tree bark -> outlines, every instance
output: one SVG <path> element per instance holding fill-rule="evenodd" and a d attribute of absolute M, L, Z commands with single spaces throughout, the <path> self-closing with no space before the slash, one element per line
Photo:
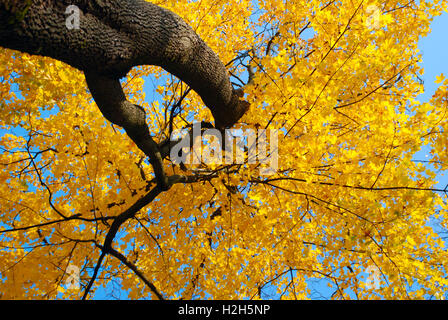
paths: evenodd
<path fill-rule="evenodd" d="M 230 127 L 238 121 L 248 108 L 248 103 L 240 99 L 241 90 L 234 90 L 225 67 L 217 56 L 201 39 L 188 24 L 177 15 L 170 11 L 143 0 L 0 0 L 0 46 L 32 54 L 46 56 L 62 61 L 90 75 L 116 80 L 126 75 L 132 67 L 140 65 L 155 65 L 160 66 L 186 83 L 201 96 L 204 103 L 211 111 L 214 117 L 216 127 L 221 128 Z M 80 10 L 80 20 L 79 29 L 70 29 L 65 25 L 68 17 L 66 10 L 69 5 L 76 5 Z M 94 98 L 97 104 L 108 103 L 107 97 L 101 97 L 97 94 Z M 113 108 L 99 105 L 100 109 L 114 112 Z M 116 118 L 123 115 L 113 115 L 103 114 L 108 118 Z M 92 81 L 88 86 L 91 90 Z"/>

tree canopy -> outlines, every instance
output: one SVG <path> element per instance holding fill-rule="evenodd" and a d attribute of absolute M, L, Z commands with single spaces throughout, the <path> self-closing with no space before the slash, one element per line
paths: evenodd
<path fill-rule="evenodd" d="M 91 298 L 99 287 L 106 286 L 112 293 L 125 292 L 130 299 L 211 299 L 262 298 L 307 299 L 315 294 L 314 280 L 331 286 L 333 299 L 416 299 L 442 297 L 446 291 L 448 254 L 444 237 L 448 221 L 447 189 L 437 188 L 437 170 L 448 170 L 448 78 L 438 76 L 439 87 L 430 101 L 423 103 L 417 99 L 423 88 L 418 41 L 428 33 L 432 19 L 448 9 L 445 1 L 358 0 L 354 1 L 290 0 L 203 0 L 199 1 L 161 0 L 150 4 L 168 14 L 175 13 L 181 18 L 175 22 L 198 35 L 198 50 L 187 63 L 179 56 L 142 61 L 132 55 L 130 64 L 91 63 L 98 53 L 86 58 L 68 58 L 69 51 L 37 47 L 27 48 L 11 42 L 13 26 L 34 17 L 26 5 L 13 20 L 7 14 L 12 2 L 0 0 L 0 35 L 4 35 L 0 56 L 0 298 L 5 299 Z M 230 133 L 245 143 L 243 161 L 207 161 L 178 163 L 171 152 L 173 132 L 184 128 L 189 133 L 199 122 L 204 128 L 233 129 Z M 248 159 L 254 153 L 244 132 L 278 132 L 277 165 L 267 174 L 260 170 L 265 164 Z M 113 116 L 124 102 L 135 112 L 144 111 L 143 132 Z M 112 9 L 103 14 L 115 29 L 132 34 Z M 429 148 L 432 168 L 415 159 L 414 155 L 423 148 Z M 204 51 L 215 66 L 199 72 Z M 211 142 L 206 140 L 194 152 L 210 155 Z M 130 47 L 140 54 L 138 43 L 147 39 L 135 37 Z M 92 9 L 75 0 L 85 18 Z M 111 88 L 121 85 L 123 91 L 117 99 Z M 92 3 L 115 3 L 119 0 L 92 1 Z M 185 44 L 180 36 L 173 48 Z M 66 30 L 68 38 L 77 30 Z"/>

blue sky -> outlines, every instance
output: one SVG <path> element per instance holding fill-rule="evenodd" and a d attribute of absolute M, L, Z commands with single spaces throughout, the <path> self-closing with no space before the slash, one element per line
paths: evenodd
<path fill-rule="evenodd" d="M 436 90 L 435 77 L 441 73 L 443 73 L 448 77 L 448 13 L 444 13 L 443 15 L 436 18 L 435 19 L 431 26 L 432 31 L 427 37 L 422 39 L 419 46 L 423 56 L 423 61 L 422 65 L 425 69 L 425 73 L 423 77 L 425 88 L 425 93 L 422 97 L 422 101 L 428 100 Z"/>
<path fill-rule="evenodd" d="M 436 77 L 442 73 L 448 77 L 448 13 L 444 13 L 443 15 L 436 17 L 431 25 L 431 33 L 420 41 L 419 45 L 422 55 L 423 62 L 420 64 L 424 67 L 425 72 L 422 78 L 424 82 L 425 92 L 420 97 L 420 101 L 425 102 L 429 100 L 436 90 L 438 85 L 434 83 Z M 439 184 L 436 186 L 443 189 L 448 183 L 448 172 L 444 173 L 440 172 L 438 176 Z M 427 160 L 428 148 L 423 148 L 415 157 L 415 159 L 422 160 Z"/>

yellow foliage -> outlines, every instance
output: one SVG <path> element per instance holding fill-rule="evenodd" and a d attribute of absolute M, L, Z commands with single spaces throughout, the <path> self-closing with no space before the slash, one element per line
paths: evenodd
<path fill-rule="evenodd" d="M 417 77 L 424 72 L 419 65 L 418 40 L 427 34 L 432 17 L 446 10 L 446 1 L 412 1 L 403 6 L 398 0 L 340 1 L 302 0 L 207 0 L 197 1 L 161 0 L 156 3 L 176 12 L 186 20 L 226 64 L 235 84 L 247 78 L 247 65 L 254 70 L 254 79 L 245 92 L 251 107 L 238 126 L 241 130 L 257 128 L 279 129 L 278 168 L 272 176 L 261 176 L 257 164 L 205 164 L 187 166 L 188 173 L 212 172 L 217 174 L 211 180 L 173 186 L 122 226 L 113 245 L 168 298 L 265 298 L 306 299 L 312 297 L 312 279 L 326 279 L 334 290 L 333 299 L 350 298 L 421 299 L 439 295 L 447 290 L 447 246 L 438 231 L 448 228 L 448 206 L 445 192 L 435 189 L 436 173 L 412 159 L 424 144 L 429 144 L 436 169 L 448 169 L 448 78 L 438 76 L 439 88 L 430 102 L 422 104 L 416 100 L 423 88 Z M 152 168 L 139 149 L 117 128 L 109 124 L 95 107 L 81 72 L 55 60 L 0 49 L 0 148 L 0 297 L 6 299 L 31 298 L 80 298 L 91 276 L 112 220 L 147 193 L 153 175 Z M 170 110 L 185 92 L 186 86 L 157 67 L 145 66 L 133 69 L 123 81 L 126 95 L 146 109 L 149 128 L 159 143 L 169 135 Z M 133 298 L 154 297 L 137 275 L 118 260 L 107 256 L 93 288 L 118 279 L 117 284 Z M 175 129 L 186 128 L 188 123 L 213 120 L 198 95 L 192 92 L 183 100 L 181 110 L 172 123 Z M 81 290 L 67 290 L 70 265 L 79 267 Z M 367 270 L 378 270 L 377 286 L 365 281 Z M 184 170 L 166 160 L 168 174 L 182 174 Z"/>

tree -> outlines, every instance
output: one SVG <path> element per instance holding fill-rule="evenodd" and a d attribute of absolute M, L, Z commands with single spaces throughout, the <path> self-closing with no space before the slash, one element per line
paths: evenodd
<path fill-rule="evenodd" d="M 3 298 L 89 298 L 99 286 L 114 283 L 132 298 L 266 298 L 268 293 L 281 298 L 303 299 L 313 294 L 311 280 L 323 279 L 334 288 L 333 298 L 426 298 L 441 295 L 447 288 L 446 253 L 442 235 L 447 223 L 446 189 L 436 188 L 436 169 L 446 169 L 447 81 L 440 75 L 440 88 L 428 104 L 416 100 L 423 88 L 417 43 L 428 31 L 432 18 L 448 8 L 443 1 L 401 3 L 397 1 L 253 1 L 245 0 L 189 2 L 165 0 L 157 2 L 106 0 L 85 1 L 35 0 L 0 0 L 0 31 L 2 87 L 0 177 L 1 229 L 0 290 Z M 203 129 L 218 128 L 213 132 L 224 135 L 222 154 L 233 159 L 231 133 L 245 144 L 243 161 L 210 161 L 206 156 L 196 164 L 174 161 L 184 140 L 172 136 L 179 129 L 185 129 L 192 138 L 199 122 Z M 278 146 L 264 157 L 278 156 L 278 167 L 266 173 L 260 144 L 264 134 L 279 129 Z M 433 170 L 412 158 L 427 143 L 431 148 Z M 208 139 L 189 152 L 209 155 L 219 153 Z M 150 78 L 155 82 L 152 102 L 145 99 Z M 257 138 L 241 137 L 241 132 L 258 132 Z M 375 278 L 372 286 L 366 272 Z"/>

